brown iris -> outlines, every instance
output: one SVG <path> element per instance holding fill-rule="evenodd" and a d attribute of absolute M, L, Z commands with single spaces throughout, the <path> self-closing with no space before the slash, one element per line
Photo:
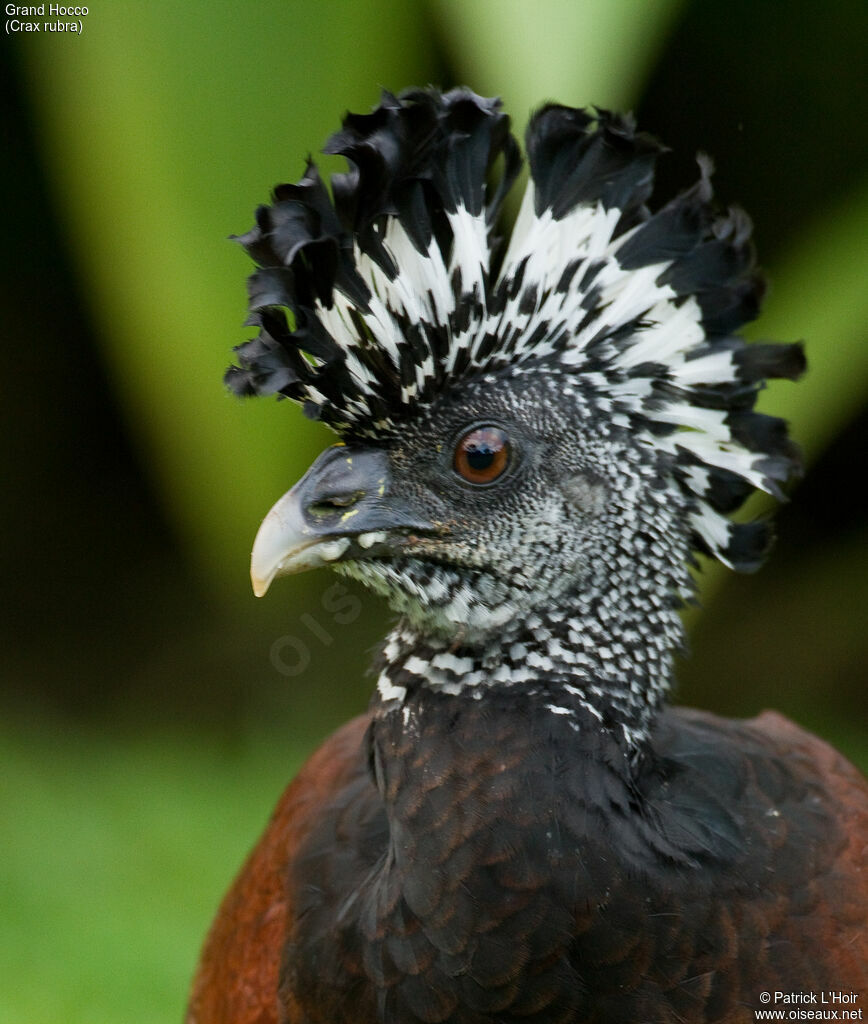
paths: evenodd
<path fill-rule="evenodd" d="M 498 479 L 507 468 L 510 454 L 510 445 L 506 433 L 498 427 L 490 426 L 480 426 L 470 431 L 459 440 L 454 453 L 453 465 L 456 472 L 465 480 L 474 484 L 489 484 Z"/>

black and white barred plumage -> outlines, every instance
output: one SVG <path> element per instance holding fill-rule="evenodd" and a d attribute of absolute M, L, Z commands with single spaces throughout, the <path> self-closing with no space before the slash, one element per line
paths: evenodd
<path fill-rule="evenodd" d="M 548 104 L 532 118 L 525 140 L 532 178 L 504 254 L 497 242 L 497 212 L 520 167 L 518 148 L 499 103 L 459 88 L 443 95 L 433 90 L 387 94 L 371 115 L 350 115 L 325 149 L 348 157 L 350 171 L 332 177 L 332 199 L 312 162 L 299 184 L 279 186 L 241 242 L 261 268 L 250 278 L 251 321 L 259 326 L 259 337 L 241 346 L 227 381 L 239 394 L 280 394 L 303 403 L 306 412 L 351 439 L 383 437 L 462 381 L 542 373 L 577 395 L 600 418 L 631 432 L 641 444 L 670 457 L 667 485 L 686 497 L 693 545 L 737 569 L 755 568 L 769 545 L 767 523 L 735 524 L 728 518 L 754 488 L 778 495 L 797 459 L 782 422 L 753 410 L 755 399 L 766 377 L 798 377 L 804 366 L 800 345 L 746 344 L 733 333 L 756 315 L 763 285 L 754 265 L 749 219 L 738 208 L 720 216 L 713 210 L 709 160 L 700 158 L 700 180 L 652 214 L 647 207 L 660 145 L 626 117 Z"/>
<path fill-rule="evenodd" d="M 368 715 L 330 740 L 293 786 L 227 905 L 268 928 L 284 914 L 266 975 L 257 946 L 231 915 L 212 961 L 219 991 L 235 986 L 243 1007 L 212 1019 L 328 1024 L 747 1024 L 761 991 L 866 986 L 864 842 L 868 821 L 865 784 L 812 739 L 774 715 L 743 724 L 666 706 L 696 549 L 743 570 L 759 564 L 770 528 L 729 519 L 755 488 L 776 494 L 798 463 L 783 422 L 753 410 L 765 378 L 798 376 L 804 364 L 799 345 L 747 344 L 734 333 L 756 314 L 761 293 L 744 213 L 715 214 L 706 159 L 696 185 L 652 213 L 649 209 L 658 144 L 622 116 L 547 105 L 532 118 L 525 143 L 532 177 L 511 236 L 499 242 L 498 210 L 519 169 L 518 147 L 498 103 L 463 90 L 385 95 L 372 115 L 349 115 L 326 149 L 350 160 L 328 191 L 311 163 L 299 185 L 280 186 L 242 242 L 260 266 L 249 282 L 255 339 L 242 346 L 227 380 L 237 393 L 288 396 L 341 435 L 267 514 L 254 543 L 250 572 L 258 596 L 280 575 L 328 565 L 383 594 L 399 616 L 379 653 L 377 688 Z"/>

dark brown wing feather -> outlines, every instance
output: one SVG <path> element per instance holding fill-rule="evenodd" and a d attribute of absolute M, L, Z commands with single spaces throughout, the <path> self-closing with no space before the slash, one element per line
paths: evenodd
<path fill-rule="evenodd" d="M 293 914 L 285 879 L 299 847 L 318 820 L 321 807 L 366 769 L 362 745 L 369 718 L 362 716 L 350 721 L 318 748 L 282 796 L 265 831 L 222 902 L 205 943 L 194 982 L 186 1024 L 276 1024 L 284 1019 L 277 1004 L 281 955 Z"/>
<path fill-rule="evenodd" d="M 776 713 L 766 712 L 751 722 L 729 722 L 701 712 L 680 709 L 664 714 L 660 740 L 683 769 L 683 782 L 648 797 L 665 817 L 670 837 L 685 833 L 685 852 L 706 833 L 725 843 L 728 816 L 751 818 L 745 829 L 757 846 L 733 877 L 724 861 L 711 871 L 703 901 L 671 890 L 670 918 L 679 924 L 668 938 L 658 919 L 642 922 L 643 894 L 612 890 L 611 901 L 633 909 L 632 952 L 623 963 L 639 970 L 637 995 L 648 987 L 650 1019 L 748 1024 L 765 978 L 812 991 L 817 984 L 868 993 L 868 783 L 838 752 Z M 311 1019 L 374 1024 L 377 1000 L 371 980 L 337 940 L 351 889 L 374 881 L 368 869 L 385 834 L 370 819 L 377 792 L 369 782 L 365 737 L 368 720 L 360 717 L 339 731 L 318 750 L 283 796 L 266 831 L 222 905 L 208 938 L 195 984 L 187 1024 L 304 1024 Z M 292 975 L 281 962 L 286 953 L 309 961 L 311 951 L 299 947 L 307 928 L 298 929 L 299 900 L 325 900 L 334 915 L 326 960 L 319 963 L 325 1017 L 303 1005 Z M 603 933 L 576 937 L 588 972 L 602 984 Z M 292 896 L 293 882 L 300 874 L 307 878 L 306 894 Z M 652 962 L 643 968 L 635 960 L 638 948 L 647 948 Z M 785 809 L 769 828 L 763 824 L 778 806 Z M 629 873 L 614 880 L 629 889 Z M 720 972 L 717 995 L 711 984 Z"/>

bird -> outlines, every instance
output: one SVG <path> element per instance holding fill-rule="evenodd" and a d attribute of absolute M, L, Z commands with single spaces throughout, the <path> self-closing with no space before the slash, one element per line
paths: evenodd
<path fill-rule="evenodd" d="M 396 618 L 376 657 L 371 707 L 324 742 L 290 784 L 213 922 L 192 987 L 187 1024 L 743 1024 L 747 1022 L 868 1009 L 868 783 L 836 750 L 774 711 L 738 721 L 672 704 L 673 660 L 685 645 L 680 609 L 696 600 L 699 556 L 743 572 L 758 569 L 773 542 L 771 521 L 733 518 L 756 490 L 780 499 L 799 471 L 799 452 L 784 421 L 755 408 L 768 380 L 800 378 L 806 364 L 801 343 L 746 342 L 738 331 L 758 314 L 763 291 L 746 212 L 716 206 L 710 158 L 700 154 L 696 182 L 666 202 L 651 201 L 661 144 L 626 114 L 547 102 L 529 119 L 523 153 L 500 102 L 469 90 L 428 87 L 384 94 L 370 114 L 349 113 L 323 148 L 348 166 L 325 182 L 310 157 L 298 183 L 279 185 L 239 241 L 256 265 L 247 285 L 253 337 L 240 345 L 225 381 L 236 395 L 288 398 L 338 436 L 263 519 L 250 558 L 254 591 L 261 597 L 276 578 L 324 566 L 386 598 Z M 530 175 L 511 230 L 502 226 L 502 207 L 526 160 Z"/>

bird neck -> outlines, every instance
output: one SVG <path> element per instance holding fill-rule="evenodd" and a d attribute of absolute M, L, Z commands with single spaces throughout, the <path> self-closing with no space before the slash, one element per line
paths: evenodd
<path fill-rule="evenodd" d="M 620 881 L 657 863 L 659 842 L 637 808 L 642 780 L 654 767 L 652 723 L 669 685 L 672 653 L 682 634 L 674 603 L 655 603 L 624 595 L 592 599 L 576 590 L 542 609 L 526 610 L 486 636 L 456 633 L 451 642 L 438 631 L 425 632 L 410 616 L 399 621 L 384 645 L 368 740 L 370 764 L 388 824 L 389 852 L 366 912 L 377 934 L 438 934 L 445 949 L 476 950 L 480 935 L 498 934 L 504 949 L 516 939 L 511 925 L 519 900 L 525 945 L 566 957 L 578 907 L 589 908 L 586 925 L 589 949 L 601 933 L 596 916 Z M 601 822 L 618 821 L 617 843 L 602 835 Z M 443 982 L 449 999 L 457 983 L 451 975 Z M 580 985 L 572 978 L 567 987 L 573 994 Z"/>
<path fill-rule="evenodd" d="M 577 588 L 561 596 L 554 605 L 519 614 L 496 630 L 467 638 L 458 627 L 452 636 L 429 632 L 408 616 L 401 619 L 388 637 L 381 654 L 373 712 L 379 718 L 402 709 L 406 720 L 409 707 L 423 706 L 428 698 L 464 695 L 489 704 L 493 693 L 528 697 L 552 716 L 560 716 L 578 732 L 592 727 L 612 733 L 618 744 L 635 753 L 646 741 L 652 721 L 670 689 L 673 656 L 683 643 L 683 632 L 676 601 L 658 595 L 632 591 L 617 593 Z"/>

